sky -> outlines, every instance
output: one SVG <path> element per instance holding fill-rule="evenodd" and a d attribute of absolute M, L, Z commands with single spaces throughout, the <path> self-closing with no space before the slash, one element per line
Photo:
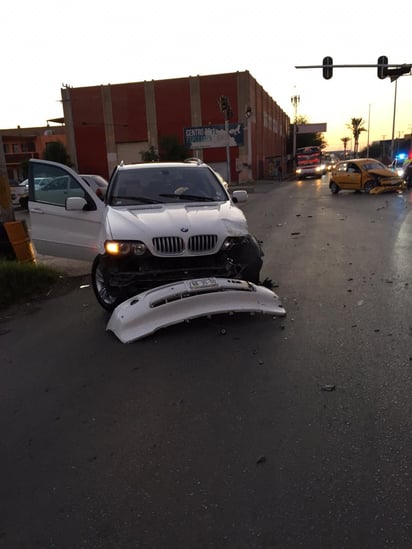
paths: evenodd
<path fill-rule="evenodd" d="M 168 0 L 74 0 L 62 3 L 51 0 L 21 0 L 17 2 L 3 2 L 0 6 L 2 75 L 0 81 L 0 129 L 45 126 L 48 119 L 62 117 L 61 90 L 63 85 L 78 87 L 225 73 L 247 70 L 293 121 L 295 113 L 291 98 L 299 95 L 297 114 L 306 118 L 309 123 L 327 123 L 327 131 L 324 136 L 330 150 L 343 148 L 342 137 L 352 137 L 348 126 L 352 118 L 362 118 L 367 132 L 361 133 L 359 149 L 376 140 L 396 138 L 412 132 L 412 76 L 401 76 L 396 83 L 377 78 L 377 68 L 335 68 L 332 79 L 324 80 L 321 69 L 295 69 L 296 66 L 320 65 L 325 56 L 331 56 L 335 65 L 376 64 L 378 57 L 384 55 L 394 64 L 412 63 L 411 21 L 412 5 L 411 0 L 397 0 L 395 13 L 390 12 L 392 5 L 362 0 L 329 1 L 319 0 L 297 0 L 290 2 L 279 0 L 208 0 L 202 1 Z"/>

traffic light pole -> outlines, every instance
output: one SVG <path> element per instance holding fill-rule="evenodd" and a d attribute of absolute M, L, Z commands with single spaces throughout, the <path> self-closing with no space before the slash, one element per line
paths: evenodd
<path fill-rule="evenodd" d="M 229 123 L 229 119 L 232 115 L 232 112 L 229 100 L 226 96 L 222 95 L 219 98 L 219 105 L 220 109 L 224 116 L 225 129 L 226 139 L 226 152 L 227 174 L 227 181 L 230 185 L 231 181 L 230 156 L 230 146 Z"/>
<path fill-rule="evenodd" d="M 333 61 L 331 57 L 325 57 L 322 65 L 295 66 L 296 69 L 308 69 L 321 68 L 323 71 L 323 75 L 325 79 L 330 79 L 333 74 L 333 69 L 338 68 L 378 68 L 378 77 L 382 79 L 389 76 L 392 81 L 396 80 L 400 76 L 410 73 L 412 68 L 412 64 L 392 64 L 381 62 L 379 57 L 377 64 L 333 64 Z"/>
<path fill-rule="evenodd" d="M 230 160 L 230 145 L 229 126 L 229 122 L 227 114 L 227 111 L 224 111 L 225 115 L 225 121 L 226 143 L 226 151 L 227 173 L 227 181 L 230 185 L 231 181 L 231 177 Z"/>
<path fill-rule="evenodd" d="M 396 78 L 395 83 L 394 99 L 393 116 L 392 134 L 391 143 L 391 161 L 395 160 L 394 159 L 394 149 L 395 129 L 396 110 L 397 96 L 397 80 Z"/>

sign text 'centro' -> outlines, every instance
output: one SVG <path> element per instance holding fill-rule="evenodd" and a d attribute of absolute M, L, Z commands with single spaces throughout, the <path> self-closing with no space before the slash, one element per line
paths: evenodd
<path fill-rule="evenodd" d="M 224 125 L 214 125 L 190 127 L 184 129 L 185 145 L 190 148 L 195 149 L 224 147 L 229 146 L 234 147 L 243 145 L 243 124 L 229 124 L 227 132 Z"/>

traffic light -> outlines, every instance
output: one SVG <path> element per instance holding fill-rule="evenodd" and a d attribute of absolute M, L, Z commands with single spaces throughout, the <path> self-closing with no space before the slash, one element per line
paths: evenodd
<path fill-rule="evenodd" d="M 412 66 L 412 65 L 407 65 L 406 64 L 390 69 L 386 69 L 386 75 L 390 77 L 391 82 L 395 81 L 396 79 L 405 74 L 409 74 L 411 70 Z"/>
<path fill-rule="evenodd" d="M 328 56 L 327 56 L 323 58 L 323 78 L 326 79 L 331 79 L 333 75 L 333 61 L 332 57 Z"/>
<path fill-rule="evenodd" d="M 222 95 L 221 97 L 220 95 L 220 110 L 223 112 L 227 111 L 229 108 L 229 102 L 227 97 Z"/>
<path fill-rule="evenodd" d="M 388 66 L 387 68 L 388 62 L 388 57 L 384 56 L 380 56 L 378 59 L 377 75 L 379 79 L 385 79 L 388 74 Z"/>

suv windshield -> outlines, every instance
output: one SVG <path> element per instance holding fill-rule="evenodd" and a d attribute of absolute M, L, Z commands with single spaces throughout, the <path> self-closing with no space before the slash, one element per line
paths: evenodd
<path fill-rule="evenodd" d="M 113 206 L 122 206 L 134 204 L 178 203 L 184 201 L 197 201 L 206 202 L 227 200 L 228 196 L 219 180 L 208 167 L 190 166 L 141 166 L 134 167 L 122 167 L 118 169 L 110 186 L 108 203 Z"/>

